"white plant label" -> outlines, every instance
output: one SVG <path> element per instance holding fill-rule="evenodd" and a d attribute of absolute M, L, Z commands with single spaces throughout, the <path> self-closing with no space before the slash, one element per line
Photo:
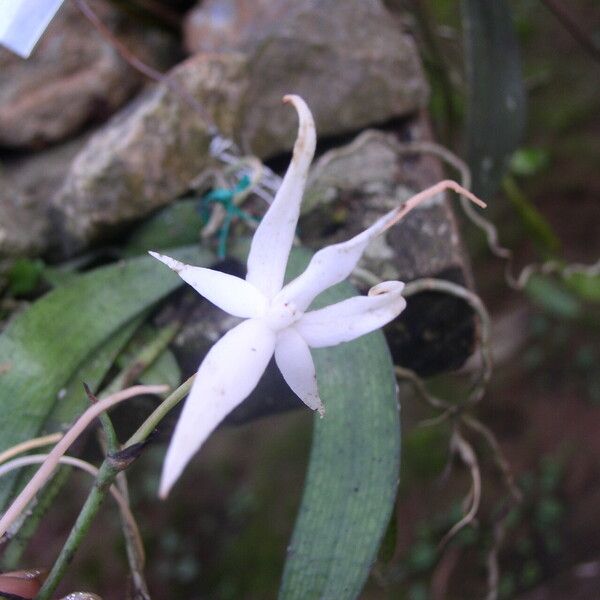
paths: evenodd
<path fill-rule="evenodd" d="M 65 0 L 0 0 L 0 44 L 4 46 L 23 58 L 28 58 L 39 40 L 64 1 Z"/>

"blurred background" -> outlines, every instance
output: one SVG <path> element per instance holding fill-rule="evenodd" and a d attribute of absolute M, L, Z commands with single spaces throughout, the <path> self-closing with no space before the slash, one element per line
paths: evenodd
<path fill-rule="evenodd" d="M 462 237 L 442 267 L 420 267 L 412 277 L 452 271 L 450 279 L 472 286 L 491 313 L 494 372 L 484 398 L 472 414 L 496 436 L 499 452 L 473 437 L 482 483 L 481 505 L 475 520 L 440 547 L 446 533 L 460 520 L 470 472 L 448 452 L 453 430 L 449 420 L 423 426 L 435 413 L 417 400 L 410 387 L 402 385 L 402 464 L 396 508 L 362 599 L 592 600 L 600 597 L 600 269 L 582 269 L 600 258 L 600 6 L 596 0 L 523 0 L 504 2 L 425 0 L 392 0 L 368 9 L 278 1 L 88 1 L 114 39 L 104 39 L 71 0 L 67 1 L 28 62 L 0 51 L 0 293 L 0 318 L 5 324 L 68 272 L 60 267 L 103 247 L 86 265 L 107 263 L 148 215 L 186 193 L 212 132 L 193 123 L 193 108 L 172 105 L 114 49 L 120 42 L 152 72 L 167 72 L 187 60 L 173 78 L 209 111 L 220 130 L 281 174 L 287 164 L 295 118 L 274 104 L 284 92 L 303 90 L 318 119 L 320 155 L 345 144 L 372 126 L 403 141 L 435 140 L 469 162 L 475 191 L 489 203 L 484 216 L 497 228 L 499 245 L 513 251 L 508 282 L 506 259 L 492 253 L 484 235 L 453 203 L 454 217 L 443 216 Z M 312 416 L 301 409 L 257 419 L 244 415 L 211 437 L 165 504 L 155 498 L 168 427 L 130 472 L 131 503 L 146 542 L 148 585 L 154 598 L 275 599 L 302 490 L 311 444 Z M 123 598 L 128 572 L 121 532 L 112 506 L 105 506 L 60 589 L 91 589 L 107 600 Z M 451 306 L 448 341 L 419 368 L 431 393 L 455 403 L 468 392 L 466 378 L 479 368 L 474 318 Z M 88 491 L 89 480 L 73 476 L 20 560 L 20 564 L 51 565 Z M 336 235 L 341 207 L 328 223 L 318 212 L 303 221 L 313 247 Z M 500 451 L 523 498 L 511 503 L 498 461 Z M 443 172 L 440 162 L 410 176 L 411 162 L 405 168 L 415 185 Z M 529 280 L 513 281 L 529 264 L 542 265 Z M 417 346 L 400 346 L 396 356 L 410 355 Z M 179 348 L 180 365 L 195 363 Z M 83 452 L 97 459 L 92 442 Z M 426 266 L 435 260 L 423 250 Z"/>

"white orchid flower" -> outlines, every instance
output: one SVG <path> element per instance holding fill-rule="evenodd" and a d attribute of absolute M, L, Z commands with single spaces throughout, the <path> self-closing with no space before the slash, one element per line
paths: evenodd
<path fill-rule="evenodd" d="M 398 316 L 407 305 L 402 293 L 404 283 L 389 280 L 373 287 L 366 296 L 350 298 L 318 310 L 308 310 L 311 303 L 321 292 L 347 278 L 356 266 L 368 243 L 398 220 L 422 200 L 450 187 L 472 196 L 455 182 L 445 181 L 415 196 L 401 207 L 386 214 L 365 231 L 345 242 L 329 246 L 316 253 L 303 273 L 284 287 L 284 277 L 300 211 L 300 206 L 310 164 L 314 155 L 316 136 L 313 117 L 301 97 L 290 95 L 283 100 L 292 104 L 299 114 L 299 131 L 291 163 L 273 202 L 255 232 L 248 257 L 246 280 L 207 268 L 191 266 L 154 252 L 149 253 L 167 265 L 204 297 L 228 313 L 245 320 L 225 334 L 209 351 L 200 366 L 178 422 L 165 459 L 159 493 L 164 499 L 187 463 L 222 420 L 248 396 L 258 383 L 272 356 L 289 386 L 309 408 L 324 414 L 310 348 L 328 347 L 352 340 L 380 328 Z"/>

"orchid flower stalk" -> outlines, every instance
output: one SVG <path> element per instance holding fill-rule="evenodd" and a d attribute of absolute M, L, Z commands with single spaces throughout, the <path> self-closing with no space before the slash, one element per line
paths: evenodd
<path fill-rule="evenodd" d="M 291 162 L 279 190 L 254 235 L 247 262 L 247 274 L 245 279 L 206 268 L 191 266 L 155 252 L 149 253 L 168 266 L 205 298 L 226 312 L 244 320 L 225 334 L 209 351 L 200 366 L 176 427 L 164 463 L 159 493 L 164 499 L 190 460 L 221 421 L 249 395 L 258 383 L 272 356 L 289 386 L 307 406 L 323 415 L 325 410 L 318 391 L 315 368 L 310 349 L 332 346 L 349 341 L 382 327 L 400 314 L 407 304 L 402 294 L 404 283 L 397 281 L 385 281 L 370 289 L 367 296 L 353 297 L 318 310 L 308 310 L 313 300 L 323 291 L 347 278 L 356 266 L 369 242 L 386 230 L 420 202 L 448 188 L 454 189 L 481 205 L 481 201 L 453 181 L 445 181 L 413 197 L 401 207 L 386 214 L 366 230 L 345 242 L 332 245 L 316 252 L 305 271 L 284 287 L 284 276 L 296 229 L 304 188 L 316 145 L 315 125 L 310 110 L 300 96 L 288 95 L 283 100 L 293 105 L 299 115 L 299 130 Z"/>

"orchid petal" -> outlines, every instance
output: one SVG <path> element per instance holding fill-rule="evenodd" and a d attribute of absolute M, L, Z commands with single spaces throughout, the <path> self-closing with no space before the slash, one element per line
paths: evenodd
<path fill-rule="evenodd" d="M 237 317 L 250 318 L 262 316 L 266 310 L 267 300 L 256 287 L 244 280 L 235 276 L 211 269 L 187 265 L 172 258 L 151 251 L 149 254 L 179 274 L 179 276 L 205 298 L 226 312 Z"/>
<path fill-rule="evenodd" d="M 221 421 L 249 395 L 258 383 L 274 351 L 276 336 L 262 321 L 251 319 L 241 323 L 224 335 L 210 350 L 201 364 L 176 427 L 165 459 L 160 486 L 160 496 L 165 498 L 189 461 Z"/>
<path fill-rule="evenodd" d="M 388 281 L 379 284 L 371 289 L 368 296 L 360 296 L 351 298 L 315 311 L 307 312 L 294 326 L 310 347 L 316 348 L 331 346 L 350 341 L 385 325 L 399 315 L 406 306 L 406 300 L 401 296 L 404 284 L 397 281 Z"/>
<path fill-rule="evenodd" d="M 298 310 L 306 310 L 314 298 L 326 289 L 346 279 L 355 268 L 368 244 L 389 226 L 390 217 L 397 211 L 393 210 L 379 219 L 369 228 L 347 241 L 329 246 L 316 252 L 305 271 L 283 288 L 277 298 L 283 303 L 292 302 Z"/>
<path fill-rule="evenodd" d="M 284 378 L 290 387 L 309 408 L 316 410 L 323 416 L 324 411 L 317 387 L 316 373 L 314 363 L 308 345 L 297 331 L 291 327 L 280 332 L 275 348 L 275 360 Z"/>
<path fill-rule="evenodd" d="M 255 286 L 270 299 L 282 288 L 288 258 L 292 245 L 300 210 L 300 206 L 310 164 L 314 153 L 316 142 L 316 134 L 313 118 L 305 102 L 296 95 L 284 96 L 284 101 L 292 103 L 298 112 L 299 120 L 299 130 L 291 162 L 275 198 L 254 234 L 248 258 L 248 269 L 246 280 Z"/>

